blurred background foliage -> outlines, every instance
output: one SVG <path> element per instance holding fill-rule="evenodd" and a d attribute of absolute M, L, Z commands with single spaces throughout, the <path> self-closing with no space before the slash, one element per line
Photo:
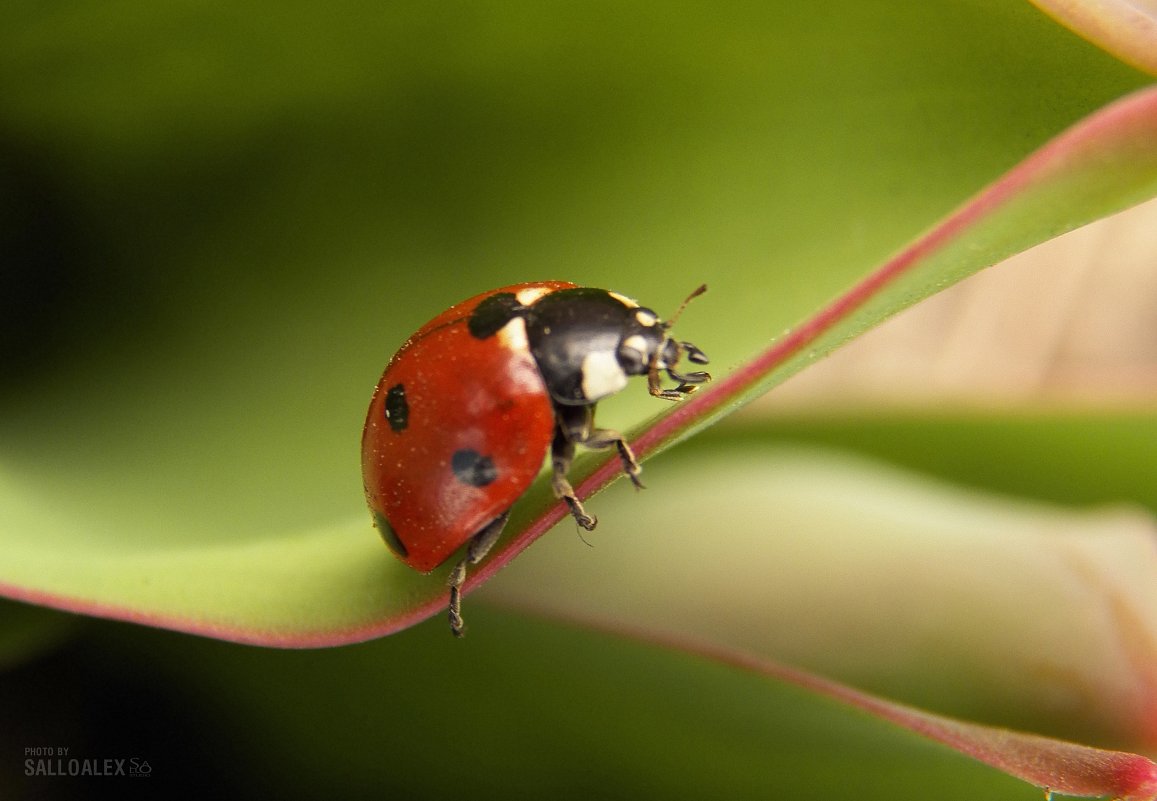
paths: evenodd
<path fill-rule="evenodd" d="M 404 336 L 437 310 L 482 287 L 551 276 L 619 289 L 667 310 L 703 279 L 714 285 L 682 327 L 724 370 L 791 325 L 1057 131 L 1144 80 L 1028 7 L 985 2 L 884 6 L 842 5 L 823 15 L 785 4 L 676 5 L 524 3 L 277 5 L 123 3 L 8 6 L 1 61 L 4 240 L 13 248 L 4 279 L 4 452 L 40 485 L 73 487 L 54 502 L 127 534 L 122 510 L 131 505 L 140 536 L 210 537 L 237 527 L 266 531 L 325 522 L 358 502 L 357 462 L 348 456 L 373 378 Z M 83 417 L 61 412 L 66 386 L 82 394 Z M 636 418 L 649 400 L 636 395 L 610 405 Z M 97 471 L 125 480 L 92 483 Z"/>
<path fill-rule="evenodd" d="M 0 501 L 44 510 L 34 533 L 43 542 L 176 547 L 237 537 L 263 539 L 363 513 L 356 449 L 366 401 L 383 365 L 405 336 L 440 308 L 489 286 L 550 277 L 618 289 L 664 312 L 705 279 L 712 289 L 681 321 L 681 333 L 707 350 L 718 373 L 759 349 L 1062 128 L 1147 81 L 1025 5 L 990 0 L 859 3 L 526 2 L 31 2 L 8 0 L 0 23 Z M 1035 791 L 811 697 L 684 656 L 487 609 L 471 610 L 480 635 L 454 644 L 437 621 L 380 642 L 310 654 L 265 651 L 6 605 L 0 702 L 0 781 L 32 798 L 123 797 L 125 786 L 24 780 L 20 755 L 26 746 L 65 745 L 98 757 L 143 755 L 172 796 L 261 792 L 284 798 L 542 794 L 564 797 L 842 796 L 1035 797 Z M 715 430 L 670 457 L 788 439 L 862 451 L 973 485 L 1071 503 L 1132 499 L 1153 508 L 1151 414 L 1039 416 L 1028 406 L 977 414 L 753 415 Z M 604 422 L 624 427 L 654 409 L 638 391 L 608 403 Z"/>

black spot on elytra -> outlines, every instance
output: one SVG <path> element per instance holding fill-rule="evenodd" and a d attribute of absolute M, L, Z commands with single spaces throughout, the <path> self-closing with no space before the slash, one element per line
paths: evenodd
<path fill-rule="evenodd" d="M 474 310 L 466 322 L 471 335 L 479 339 L 484 339 L 494 335 L 511 320 L 520 315 L 527 308 L 521 305 L 513 293 L 499 293 L 485 298 Z"/>
<path fill-rule="evenodd" d="M 464 449 L 454 452 L 451 461 L 451 467 L 456 477 L 463 483 L 476 487 L 483 487 L 491 483 L 497 478 L 498 472 L 492 459 L 471 449 Z"/>
<path fill-rule="evenodd" d="M 387 520 L 380 512 L 373 512 L 374 523 L 386 545 L 399 557 L 404 558 L 408 556 L 408 550 Z"/>
<path fill-rule="evenodd" d="M 396 432 L 400 432 L 407 428 L 409 410 L 404 385 L 400 383 L 390 388 L 387 392 L 384 404 L 385 416 L 392 430 Z"/>

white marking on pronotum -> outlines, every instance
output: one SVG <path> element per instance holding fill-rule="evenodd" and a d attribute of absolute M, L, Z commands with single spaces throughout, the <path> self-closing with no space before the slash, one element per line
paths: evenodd
<path fill-rule="evenodd" d="M 515 294 L 517 301 L 523 306 L 529 306 L 554 290 L 544 287 L 530 287 L 518 290 Z"/>
<path fill-rule="evenodd" d="M 607 291 L 607 294 L 619 301 L 625 306 L 629 308 L 635 308 L 639 306 L 637 301 L 613 291 Z"/>
<path fill-rule="evenodd" d="M 497 341 L 502 346 L 516 351 L 523 352 L 529 350 L 525 321 L 519 316 L 512 319 L 497 332 Z"/>
<path fill-rule="evenodd" d="M 604 350 L 590 352 L 584 359 L 582 365 L 582 388 L 585 398 L 589 401 L 596 401 L 618 392 L 628 384 L 628 377 L 622 368 L 613 352 Z"/>

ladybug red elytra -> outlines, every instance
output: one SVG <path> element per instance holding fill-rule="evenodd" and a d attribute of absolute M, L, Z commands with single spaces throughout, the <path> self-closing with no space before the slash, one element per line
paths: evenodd
<path fill-rule="evenodd" d="M 677 401 L 711 378 L 706 372 L 679 373 L 675 367 L 684 355 L 693 364 L 707 364 L 707 356 L 691 343 L 673 339 L 669 329 L 687 302 L 707 289 L 703 285 L 690 295 L 670 322 L 663 322 L 653 311 L 615 292 L 558 281 L 519 284 L 492 290 L 452 306 L 411 335 L 388 364 L 371 400 L 362 437 L 362 462 L 365 493 L 376 527 L 390 549 L 406 564 L 427 573 L 443 563 L 467 542 L 468 548 L 449 576 L 449 617 L 453 634 L 462 636 L 461 589 L 467 566 L 481 561 L 500 535 L 512 506 L 536 477 L 550 452 L 553 490 L 583 529 L 592 530 L 598 521 L 586 513 L 566 477 L 577 446 L 617 449 L 625 474 L 639 487 L 640 464 L 619 432 L 594 427 L 595 403 L 623 389 L 630 376 L 647 376 L 651 395 Z M 673 389 L 661 387 L 660 371 L 678 383 Z"/>

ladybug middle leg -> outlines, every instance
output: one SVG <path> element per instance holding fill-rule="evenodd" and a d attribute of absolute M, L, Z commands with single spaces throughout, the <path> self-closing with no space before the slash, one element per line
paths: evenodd
<path fill-rule="evenodd" d="M 566 503 L 577 524 L 586 530 L 593 530 L 597 524 L 597 518 L 586 513 L 584 507 L 575 495 L 573 488 L 566 476 L 575 454 L 575 444 L 566 437 L 562 427 L 557 427 L 551 448 L 552 478 L 552 488 L 555 496 Z"/>
<path fill-rule="evenodd" d="M 578 524 L 587 530 L 593 530 L 598 519 L 586 514 L 566 476 L 574 456 L 576 443 L 592 449 L 617 448 L 624 471 L 637 489 L 644 486 L 639 478 L 641 469 L 630 447 L 619 432 L 609 429 L 594 428 L 594 406 L 563 406 L 559 403 L 555 410 L 557 425 L 551 450 L 553 474 L 552 484 L 556 496 L 566 502 Z"/>
<path fill-rule="evenodd" d="M 475 534 L 469 542 L 466 553 L 449 574 L 448 581 L 450 592 L 448 615 L 452 632 L 455 637 L 462 637 L 464 633 L 464 621 L 461 614 L 461 588 L 465 580 L 468 566 L 479 563 L 487 554 L 499 538 L 507 522 L 510 510 L 496 518 Z"/>

